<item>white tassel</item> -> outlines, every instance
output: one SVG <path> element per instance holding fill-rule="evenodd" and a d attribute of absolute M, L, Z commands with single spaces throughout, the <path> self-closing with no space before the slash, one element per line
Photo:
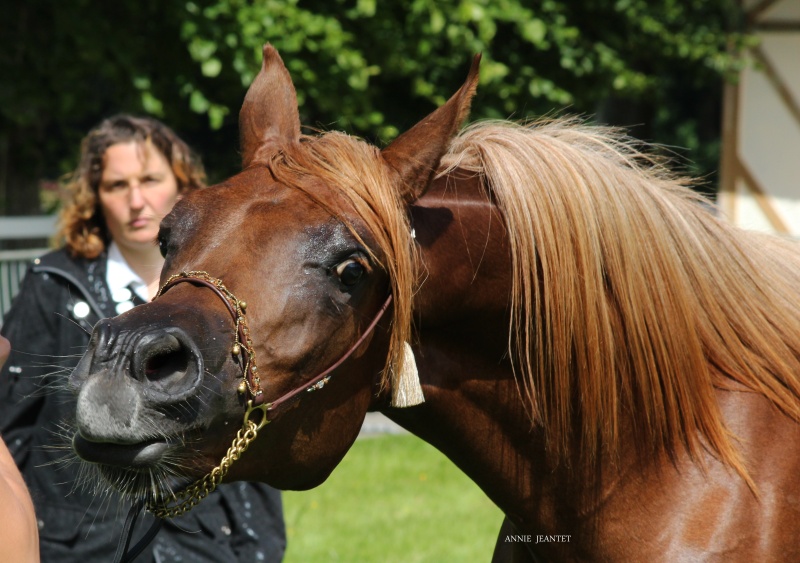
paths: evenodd
<path fill-rule="evenodd" d="M 392 406 L 397 407 L 410 407 L 424 402 L 423 392 L 420 384 L 419 377 L 413 350 L 408 342 L 404 342 L 404 356 L 403 367 L 399 374 L 395 373 L 393 378 L 392 393 Z"/>

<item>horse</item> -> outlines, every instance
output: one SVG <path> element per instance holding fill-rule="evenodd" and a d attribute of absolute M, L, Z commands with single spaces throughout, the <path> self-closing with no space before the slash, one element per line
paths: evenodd
<path fill-rule="evenodd" d="M 223 479 L 262 481 L 282 489 L 308 489 L 323 483 L 354 442 L 367 412 L 379 411 L 447 455 L 503 512 L 494 561 L 800 560 L 800 252 L 795 241 L 732 227 L 683 177 L 624 134 L 569 117 L 529 122 L 489 121 L 463 126 L 478 83 L 480 56 L 474 59 L 465 83 L 446 103 L 383 148 L 338 131 L 302 133 L 294 85 L 276 49 L 265 44 L 261 70 L 247 91 L 240 114 L 242 172 L 210 188 L 185 196 L 162 222 L 157 241 L 165 258 L 161 290 L 153 301 L 95 325 L 88 349 L 69 379 L 78 396 L 73 448 L 103 479 L 162 518 L 189 510 Z"/>

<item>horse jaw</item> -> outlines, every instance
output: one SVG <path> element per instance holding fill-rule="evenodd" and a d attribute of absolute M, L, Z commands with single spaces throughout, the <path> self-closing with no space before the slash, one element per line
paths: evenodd
<path fill-rule="evenodd" d="M 463 85 L 447 102 L 400 136 L 381 152 L 381 156 L 398 177 L 398 190 L 409 204 L 422 196 L 429 186 L 442 158 L 458 128 L 468 115 L 471 102 L 477 88 L 481 55 L 477 54 L 474 58 L 468 75 Z"/>
<path fill-rule="evenodd" d="M 262 68 L 249 88 L 244 100 L 239 116 L 240 138 L 243 170 L 257 162 L 263 162 L 283 146 L 297 142 L 300 137 L 300 124 L 296 92 L 289 74 L 276 49 L 267 43 L 263 48 Z"/>

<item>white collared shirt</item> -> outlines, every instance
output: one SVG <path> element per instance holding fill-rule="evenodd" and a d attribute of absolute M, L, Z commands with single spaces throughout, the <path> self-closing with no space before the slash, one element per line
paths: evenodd
<path fill-rule="evenodd" d="M 112 241 L 108 248 L 107 258 L 106 279 L 112 298 L 116 304 L 116 311 L 118 315 L 133 307 L 131 288 L 145 302 L 149 301 L 148 287 L 142 279 L 133 271 L 125 260 L 116 242 Z"/>

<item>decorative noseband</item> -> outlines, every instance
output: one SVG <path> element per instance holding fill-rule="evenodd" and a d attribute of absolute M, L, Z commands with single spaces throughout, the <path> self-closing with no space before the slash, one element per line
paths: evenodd
<path fill-rule="evenodd" d="M 204 271 L 190 271 L 172 275 L 162 286 L 154 298 L 154 300 L 164 294 L 168 289 L 181 282 L 189 282 L 209 288 L 221 298 L 234 320 L 235 325 L 234 334 L 234 343 L 231 350 L 232 354 L 237 358 L 244 352 L 241 362 L 242 362 L 243 379 L 238 389 L 241 394 L 248 392 L 256 406 L 262 404 L 264 395 L 262 391 L 253 347 L 245 315 L 247 305 L 245 301 L 240 301 L 226 287 L 220 279 L 214 278 Z"/>
<path fill-rule="evenodd" d="M 238 459 L 256 437 L 259 430 L 274 420 L 305 393 L 322 389 L 331 378 L 331 374 L 355 352 L 375 328 L 392 301 L 390 293 L 370 324 L 352 346 L 333 364 L 314 378 L 270 403 L 266 403 L 256 362 L 256 358 L 245 314 L 246 302 L 238 300 L 225 286 L 220 279 L 214 278 L 204 271 L 189 271 L 170 276 L 155 295 L 154 300 L 178 283 L 188 282 L 209 288 L 224 302 L 235 323 L 234 340 L 231 352 L 241 362 L 243 375 L 237 391 L 241 394 L 250 394 L 242 426 L 219 465 L 208 474 L 184 489 L 174 494 L 172 499 L 159 499 L 148 504 L 146 509 L 159 518 L 171 518 L 189 511 L 218 486 L 234 461 Z M 260 411 L 260 417 L 253 417 L 254 411 Z"/>

